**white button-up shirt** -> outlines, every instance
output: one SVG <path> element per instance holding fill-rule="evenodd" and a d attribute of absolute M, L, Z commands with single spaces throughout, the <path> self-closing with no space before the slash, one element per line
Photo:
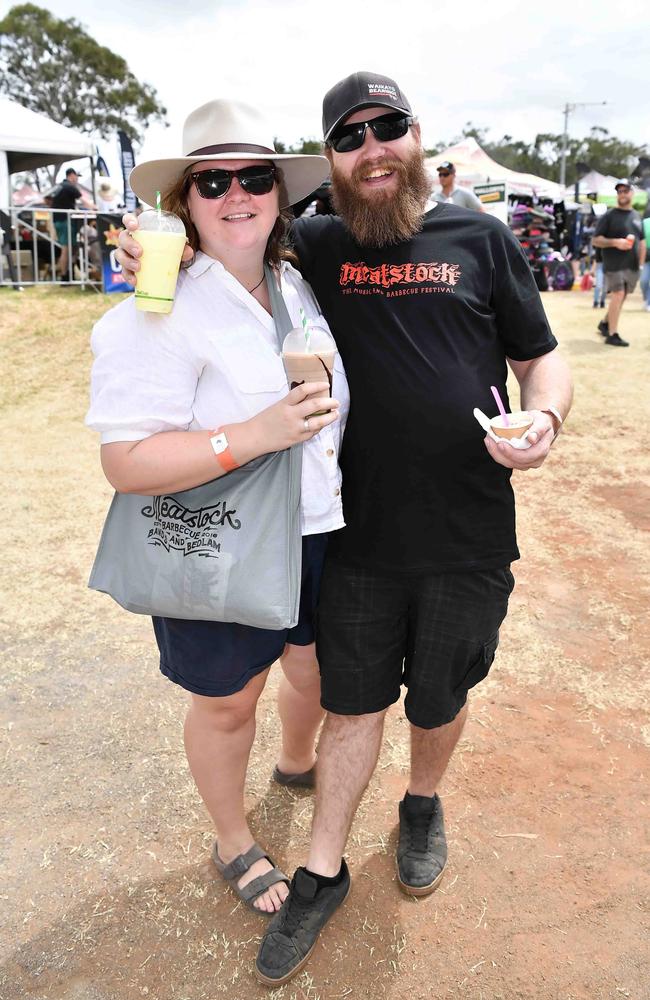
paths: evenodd
<path fill-rule="evenodd" d="M 100 432 L 102 443 L 140 440 L 166 430 L 212 430 L 221 425 L 246 420 L 285 397 L 288 389 L 273 318 L 218 261 L 200 252 L 192 266 L 180 274 L 173 310 L 168 316 L 137 311 L 132 296 L 105 314 L 93 329 L 91 344 L 95 359 L 92 370 L 91 403 L 85 422 L 89 427 Z M 303 445 L 301 510 L 303 534 L 326 532 L 344 526 L 338 457 L 349 406 L 349 393 L 341 358 L 336 354 L 332 394 L 340 403 L 340 418 Z M 282 294 L 293 325 L 301 327 L 300 306 L 312 324 L 329 329 L 309 286 L 288 262 L 281 263 Z"/>

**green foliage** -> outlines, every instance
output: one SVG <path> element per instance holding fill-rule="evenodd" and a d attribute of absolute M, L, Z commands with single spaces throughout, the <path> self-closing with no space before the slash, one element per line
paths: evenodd
<path fill-rule="evenodd" d="M 322 154 L 323 146 L 322 141 L 315 139 L 309 139 L 301 138 L 297 143 L 287 144 L 277 138 L 274 138 L 274 144 L 276 152 L 287 154 L 316 155 Z"/>
<path fill-rule="evenodd" d="M 106 138 L 120 128 L 136 143 L 143 130 L 153 121 L 165 121 L 166 110 L 159 102 L 154 88 L 140 83 L 129 70 L 125 60 L 97 42 L 85 32 L 82 25 L 74 19 L 60 20 L 44 9 L 29 3 L 13 7 L 0 22 L 0 92 L 28 108 L 63 124 L 87 133 L 96 132 Z"/>

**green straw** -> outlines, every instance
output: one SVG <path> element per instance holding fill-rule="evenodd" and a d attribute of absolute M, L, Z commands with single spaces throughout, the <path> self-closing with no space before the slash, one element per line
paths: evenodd
<path fill-rule="evenodd" d="M 299 311 L 302 325 L 305 337 L 306 347 L 306 352 L 308 352 L 310 347 L 310 342 L 311 332 L 304 309 L 301 307 L 299 307 Z"/>
<path fill-rule="evenodd" d="M 161 216 L 161 193 L 157 189 L 156 194 L 156 210 L 160 220 Z"/>

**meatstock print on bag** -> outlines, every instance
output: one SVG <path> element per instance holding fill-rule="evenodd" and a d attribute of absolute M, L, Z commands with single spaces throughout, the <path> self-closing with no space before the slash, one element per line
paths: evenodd
<path fill-rule="evenodd" d="M 241 520 L 236 517 L 236 510 L 228 507 L 226 500 L 221 500 L 214 504 L 196 509 L 184 505 L 175 496 L 159 496 L 152 498 L 152 503 L 142 508 L 141 512 L 143 517 L 152 519 L 152 525 L 149 529 L 147 539 L 150 544 L 161 545 L 168 551 L 173 548 L 182 552 L 186 556 L 192 553 L 199 556 L 215 557 L 221 550 L 221 543 L 218 529 L 226 524 L 235 531 L 241 529 Z"/>

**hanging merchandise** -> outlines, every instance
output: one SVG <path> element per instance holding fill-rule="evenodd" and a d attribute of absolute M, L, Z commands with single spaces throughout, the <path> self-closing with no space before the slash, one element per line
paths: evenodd
<path fill-rule="evenodd" d="M 555 206 L 550 202 L 542 204 L 533 204 L 532 198 L 527 197 L 519 199 L 513 207 L 510 222 L 510 228 L 518 239 L 531 267 L 539 291 L 571 289 L 573 282 L 573 274 L 571 266 L 565 259 L 559 249 L 560 243 L 560 233 L 556 217 L 556 210 L 564 211 L 563 203 Z"/>

